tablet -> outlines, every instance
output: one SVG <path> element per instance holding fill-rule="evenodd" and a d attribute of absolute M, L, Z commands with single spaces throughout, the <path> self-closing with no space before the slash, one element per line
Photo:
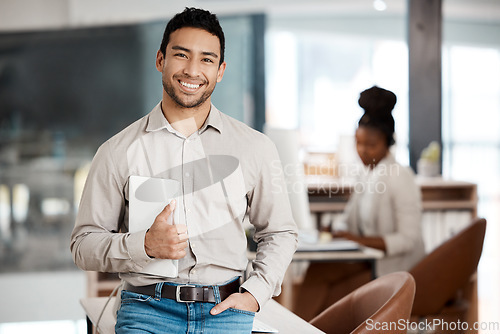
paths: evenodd
<path fill-rule="evenodd" d="M 146 230 L 152 225 L 156 217 L 164 208 L 168 204 L 179 195 L 180 186 L 180 182 L 175 180 L 140 176 L 130 176 L 129 181 L 129 232 L 136 232 Z M 178 277 L 178 260 L 162 259 L 153 259 L 149 264 L 144 267 L 141 273 L 165 277 Z M 174 210 L 173 216 L 169 221 L 178 221 L 178 211 Z"/>

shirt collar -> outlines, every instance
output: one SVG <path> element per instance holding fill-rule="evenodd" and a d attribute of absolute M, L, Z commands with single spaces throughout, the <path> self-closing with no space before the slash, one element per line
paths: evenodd
<path fill-rule="evenodd" d="M 361 178 L 371 178 L 376 176 L 380 174 L 381 173 L 386 173 L 392 164 L 396 163 L 396 161 L 394 156 L 391 152 L 387 152 L 389 153 L 383 158 L 380 161 L 372 170 L 368 166 L 362 165 L 362 167 L 359 171 L 361 176 Z"/>
<path fill-rule="evenodd" d="M 390 165 L 396 162 L 394 155 L 390 152 L 388 152 L 388 154 L 381 160 L 377 166 L 382 165 Z"/>
<path fill-rule="evenodd" d="M 157 131 L 162 129 L 166 129 L 171 132 L 176 132 L 165 117 L 161 108 L 161 101 L 153 109 L 149 115 L 146 130 L 148 132 L 152 132 Z M 198 131 L 200 134 L 207 130 L 209 126 L 214 128 L 221 134 L 223 127 L 221 112 L 211 103 L 211 109 L 207 118 L 205 122 L 202 126 Z"/>
<path fill-rule="evenodd" d="M 222 133 L 223 125 L 221 112 L 212 104 L 211 105 L 211 109 L 207 118 L 205 122 L 202 126 L 198 131 L 200 134 L 207 130 L 209 126 L 214 128 L 215 129 L 220 133 Z"/>
<path fill-rule="evenodd" d="M 161 107 L 161 103 L 160 101 L 153 109 L 149 114 L 146 129 L 147 132 L 152 132 L 168 128 L 170 125 L 164 116 Z"/>

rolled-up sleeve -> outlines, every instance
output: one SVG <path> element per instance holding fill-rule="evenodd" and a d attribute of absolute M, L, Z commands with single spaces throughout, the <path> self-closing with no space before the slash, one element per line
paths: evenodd
<path fill-rule="evenodd" d="M 70 247 L 75 263 L 80 269 L 104 272 L 138 272 L 151 260 L 145 252 L 144 245 L 145 231 L 130 233 L 118 233 L 124 219 L 125 210 L 124 182 L 118 175 L 114 162 L 109 142 L 105 142 L 98 150 L 93 160 L 84 188 L 74 228 L 72 233 Z"/>
<path fill-rule="evenodd" d="M 257 300 L 261 308 L 272 296 L 280 295 L 282 281 L 297 246 L 297 227 L 292 217 L 287 188 L 284 177 L 283 170 L 276 148 L 272 142 L 268 141 L 261 153 L 262 163 L 257 177 L 255 186 L 249 195 L 249 218 L 256 230 L 254 238 L 258 244 L 256 258 L 252 263 L 253 271 L 249 274 L 249 278 L 243 283 L 242 288 L 251 293 Z"/>

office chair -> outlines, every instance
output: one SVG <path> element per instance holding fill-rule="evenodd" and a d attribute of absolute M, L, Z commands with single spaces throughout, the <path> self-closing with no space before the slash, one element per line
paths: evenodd
<path fill-rule="evenodd" d="M 462 288 L 466 287 L 475 274 L 482 251 L 486 228 L 486 220 L 477 218 L 467 227 L 459 233 L 445 242 L 430 253 L 409 271 L 415 279 L 416 285 L 416 291 L 412 314 L 414 318 L 453 316 L 457 319 L 465 320 L 469 304 L 467 300 L 459 295 Z"/>
<path fill-rule="evenodd" d="M 406 323 L 409 319 L 415 292 L 415 283 L 413 278 L 408 272 L 395 272 L 380 277 L 360 287 L 331 306 L 310 321 L 311 324 L 328 334 L 340 334 L 353 333 L 358 334 L 379 333 L 406 333 L 406 328 L 403 326 L 398 326 L 398 323 Z M 383 329 L 385 324 L 392 324 L 392 328 Z"/>

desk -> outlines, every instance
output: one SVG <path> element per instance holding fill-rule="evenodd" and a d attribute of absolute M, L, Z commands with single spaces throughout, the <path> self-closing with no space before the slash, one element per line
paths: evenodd
<path fill-rule="evenodd" d="M 375 261 L 384 257 L 384 253 L 383 251 L 367 247 L 360 247 L 362 248 L 358 251 L 296 251 L 293 256 L 292 262 L 304 261 L 315 262 L 367 262 L 370 264 L 372 272 L 372 278 L 376 278 L 376 268 Z M 247 257 L 250 261 L 254 260 L 256 256 L 256 252 L 247 251 Z"/>
<path fill-rule="evenodd" d="M 383 251 L 367 247 L 363 247 L 358 251 L 298 251 L 293 255 L 291 267 L 294 262 L 306 261 L 313 262 L 367 262 L 371 266 L 372 278 L 376 278 L 376 260 L 380 259 L 384 257 L 384 253 Z M 290 267 L 286 273 L 282 285 L 282 292 L 281 297 L 282 303 L 286 308 L 291 309 L 293 302 L 293 278 L 290 273 Z M 250 261 L 256 258 L 256 252 L 247 252 L 247 256 Z"/>
<path fill-rule="evenodd" d="M 282 306 L 274 300 L 270 300 L 265 305 L 260 312 L 256 313 L 256 318 L 269 325 L 277 329 L 283 334 L 325 333 L 311 325 Z M 86 313 L 87 317 L 88 333 L 91 334 L 93 324 L 95 325 L 99 317 L 100 313 L 108 298 L 106 297 L 92 297 L 90 298 L 85 298 L 80 301 Z M 98 329 L 100 334 L 114 334 L 115 317 L 112 314 L 113 305 L 116 301 L 114 296 L 107 306 L 99 324 Z"/>
<path fill-rule="evenodd" d="M 292 261 L 299 261 L 322 262 L 360 262 L 358 261 L 368 262 L 372 264 L 373 274 L 374 272 L 373 278 L 375 278 L 375 260 L 383 258 L 384 255 L 383 251 L 367 247 L 361 247 L 361 250 L 351 251 L 302 251 L 298 250 L 293 256 Z"/>

